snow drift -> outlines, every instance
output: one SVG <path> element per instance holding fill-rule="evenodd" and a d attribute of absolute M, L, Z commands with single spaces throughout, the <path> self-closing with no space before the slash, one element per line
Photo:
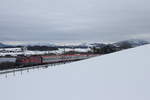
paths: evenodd
<path fill-rule="evenodd" d="M 72 63 L 70 64 L 62 65 L 54 67 L 49 67 L 48 69 L 26 73 L 22 75 L 17 75 L 13 77 L 4 78 L 0 78 L 0 95 L 1 93 L 0 99 L 3 100 L 150 100 L 150 71 L 150 45 L 146 45 L 139 47 L 130 49 L 114 53 L 77 62 Z"/>

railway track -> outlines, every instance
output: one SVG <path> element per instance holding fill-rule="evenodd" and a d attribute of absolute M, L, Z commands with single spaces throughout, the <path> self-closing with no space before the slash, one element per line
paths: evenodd
<path fill-rule="evenodd" d="M 9 69 L 5 70 L 0 70 L 0 75 L 6 74 L 7 76 L 8 73 L 12 73 L 21 72 L 22 73 L 24 71 L 28 71 L 32 69 L 45 68 L 52 66 L 63 64 L 69 63 L 77 61 L 80 61 L 78 60 L 67 60 L 69 61 L 59 62 L 51 63 L 42 65 L 30 66 L 27 67 L 19 66 L 16 68 Z M 92 57 L 86 57 L 88 58 L 84 58 L 87 59 Z M 79 60 L 83 60 L 85 59 L 81 59 Z"/>
<path fill-rule="evenodd" d="M 28 71 L 33 69 L 46 68 L 53 66 L 64 64 L 73 62 L 74 61 L 70 61 L 66 62 L 63 62 L 59 63 L 61 62 L 57 63 L 53 63 L 49 64 L 39 65 L 27 67 L 19 68 L 15 68 L 11 69 L 3 70 L 0 71 L 0 75 L 6 74 L 19 72 Z"/>

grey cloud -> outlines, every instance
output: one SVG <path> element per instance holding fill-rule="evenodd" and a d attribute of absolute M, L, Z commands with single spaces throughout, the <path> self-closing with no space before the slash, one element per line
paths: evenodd
<path fill-rule="evenodd" d="M 15 40 L 34 41 L 47 41 L 51 40 L 62 41 L 75 41 L 79 40 L 92 41 L 116 41 L 133 38 L 133 36 L 137 36 L 139 38 L 144 38 L 142 34 L 149 36 L 150 32 L 150 7 L 149 5 L 150 1 L 146 0 L 41 0 L 10 0 L 12 1 L 4 0 L 0 0 L 0 36 L 1 34 L 0 40 L 3 41 Z M 148 36 L 147 40 L 150 40 Z"/>

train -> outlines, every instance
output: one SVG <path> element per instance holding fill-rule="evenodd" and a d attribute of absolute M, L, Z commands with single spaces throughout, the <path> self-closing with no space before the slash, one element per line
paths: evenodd
<path fill-rule="evenodd" d="M 85 59 L 90 58 L 98 55 L 92 54 L 73 54 L 71 55 L 61 55 L 47 56 L 49 55 L 45 56 L 47 55 L 40 56 L 36 56 L 22 57 L 17 57 L 16 62 L 17 65 L 28 66 L 38 65 L 47 64 L 60 63 L 72 61 L 76 61 Z"/>

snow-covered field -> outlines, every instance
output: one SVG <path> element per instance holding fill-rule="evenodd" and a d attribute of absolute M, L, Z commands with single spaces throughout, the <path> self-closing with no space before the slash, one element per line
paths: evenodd
<path fill-rule="evenodd" d="M 15 76 L 11 75 L 7 78 L 3 77 L 0 78 L 0 95 L 1 93 L 0 99 L 3 100 L 150 100 L 150 60 L 149 62 L 150 56 L 150 45 L 146 45 L 139 47 L 130 49 L 114 53 L 81 61 L 54 67 L 43 70 L 37 71 L 33 71 L 29 73 L 24 73 L 23 75 L 19 75 L 19 74 Z"/>
<path fill-rule="evenodd" d="M 54 50 L 54 51 L 29 51 L 29 50 L 26 50 L 26 51 L 20 51 L 18 52 L 18 51 L 12 50 L 11 52 L 8 51 L 8 52 L 0 52 L 0 56 L 6 56 L 6 55 L 17 56 L 17 55 L 42 55 L 42 54 L 49 54 L 49 53 L 60 54 L 64 52 L 64 49 Z M 68 52 L 68 51 L 87 52 L 91 50 L 88 48 L 88 49 L 65 49 L 65 52 Z M 12 52 L 13 51 L 13 52 Z"/>

